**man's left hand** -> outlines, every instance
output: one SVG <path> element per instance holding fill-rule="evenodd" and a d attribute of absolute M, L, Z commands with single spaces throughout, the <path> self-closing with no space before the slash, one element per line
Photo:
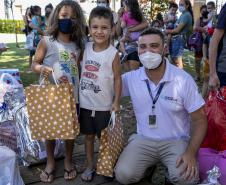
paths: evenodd
<path fill-rule="evenodd" d="M 186 180 L 191 180 L 196 177 L 198 176 L 198 172 L 196 159 L 195 155 L 188 152 L 183 153 L 177 160 L 176 165 L 177 169 L 179 167 L 181 167 L 182 171 L 181 169 L 181 173 L 180 175 Z"/>

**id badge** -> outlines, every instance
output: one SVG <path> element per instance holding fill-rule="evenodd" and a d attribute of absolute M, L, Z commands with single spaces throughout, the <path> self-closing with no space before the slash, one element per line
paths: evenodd
<path fill-rule="evenodd" d="M 157 128 L 156 115 L 149 115 L 149 127 L 152 128 Z"/>

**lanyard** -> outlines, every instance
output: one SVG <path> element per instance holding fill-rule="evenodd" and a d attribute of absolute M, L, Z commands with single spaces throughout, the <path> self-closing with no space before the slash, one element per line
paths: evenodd
<path fill-rule="evenodd" d="M 152 100 L 152 104 L 153 102 L 152 107 L 152 112 L 155 108 L 155 104 L 157 101 L 159 97 L 164 85 L 165 85 L 165 82 L 161 83 L 159 88 L 155 97 L 153 98 L 151 90 L 150 85 L 148 80 L 145 80 L 149 93 Z"/>

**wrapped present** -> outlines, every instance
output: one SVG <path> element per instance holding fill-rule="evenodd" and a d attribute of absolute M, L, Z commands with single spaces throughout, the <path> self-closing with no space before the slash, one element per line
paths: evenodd
<path fill-rule="evenodd" d="M 65 139 L 74 139 L 79 133 L 79 127 L 76 110 L 76 105 L 74 96 L 73 91 L 73 85 L 68 83 L 55 84 L 56 85 L 45 82 L 43 85 L 32 85 L 26 88 L 25 90 L 27 106 L 29 116 L 30 126 L 32 137 L 32 139 L 39 140 Z"/>
<path fill-rule="evenodd" d="M 21 161 L 24 166 L 30 166 L 30 165 L 42 162 L 46 160 L 46 156 L 45 144 L 41 141 L 33 140 L 31 136 L 31 131 L 29 126 L 29 122 L 27 109 L 28 108 L 24 105 L 21 106 L 16 108 L 16 111 L 13 113 L 14 115 L 15 124 L 18 132 L 17 142 L 18 144 L 19 153 L 19 157 Z M 54 157 L 57 158 L 63 157 L 65 153 L 65 149 L 63 141 L 59 140 L 56 140 L 55 144 Z"/>
<path fill-rule="evenodd" d="M 20 175 L 19 168 L 17 163 L 16 156 L 15 152 L 14 152 L 8 148 L 4 146 L 0 146 L 0 162 L 1 166 L 0 175 L 0 184 L 3 185 L 24 185 L 24 183 Z"/>
<path fill-rule="evenodd" d="M 116 115 L 114 111 L 113 110 L 111 117 L 108 127 L 101 131 L 100 145 L 98 157 L 97 162 L 97 174 L 99 174 L 108 177 L 113 177 L 113 173 L 115 165 L 122 150 L 124 146 L 124 138 L 123 129 L 121 123 L 121 118 L 117 116 Z"/>
<path fill-rule="evenodd" d="M 0 69 L 0 76 L 4 73 L 6 73 L 12 75 L 21 85 L 22 83 L 20 76 L 19 69 Z M 12 83 L 11 78 L 8 78 L 4 79 L 5 82 L 9 84 Z"/>
<path fill-rule="evenodd" d="M 15 126 L 15 122 L 13 121 L 5 121 L 0 124 L 0 145 L 6 146 L 15 152 L 18 153 L 17 142 L 17 131 Z"/>

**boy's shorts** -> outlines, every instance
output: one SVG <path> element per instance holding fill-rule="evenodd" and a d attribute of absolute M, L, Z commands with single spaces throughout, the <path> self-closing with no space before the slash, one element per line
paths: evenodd
<path fill-rule="evenodd" d="M 110 119 L 111 115 L 110 111 L 94 111 L 86 109 L 80 108 L 80 113 L 79 117 L 80 121 L 80 131 L 81 133 L 86 135 L 97 134 L 97 135 L 99 139 L 101 135 L 101 131 L 107 127 Z"/>

